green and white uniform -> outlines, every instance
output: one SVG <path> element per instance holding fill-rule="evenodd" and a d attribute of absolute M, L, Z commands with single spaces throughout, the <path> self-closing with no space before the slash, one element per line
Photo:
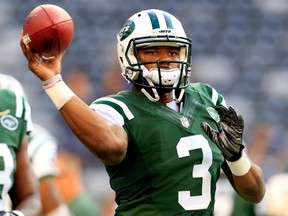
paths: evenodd
<path fill-rule="evenodd" d="M 28 153 L 29 158 L 34 171 L 39 180 L 48 177 L 53 177 L 57 176 L 59 171 L 56 164 L 56 160 L 58 148 L 58 143 L 55 137 L 52 136 L 48 130 L 37 124 L 34 124 L 34 130 L 29 134 Z"/>
<path fill-rule="evenodd" d="M 216 130 L 219 123 L 219 117 L 217 113 L 212 107 L 216 104 L 225 104 L 224 98 L 209 86 L 199 83 L 195 83 L 188 86 L 185 90 L 185 95 L 180 106 L 180 112 L 175 111 L 160 102 L 151 102 L 139 91 L 126 91 L 107 97 L 101 98 L 92 103 L 91 107 L 100 114 L 111 124 L 121 125 L 127 131 L 129 142 L 126 157 L 120 164 L 113 166 L 106 166 L 112 188 L 116 193 L 116 201 L 118 205 L 115 215 L 131 215 L 144 216 L 151 215 L 156 216 L 179 215 L 213 215 L 216 185 L 220 173 L 220 169 L 224 159 L 219 149 L 206 135 L 200 126 L 201 122 L 206 121 Z"/>
<path fill-rule="evenodd" d="M 25 134 L 26 133 L 32 130 L 31 111 L 30 107 L 26 100 L 19 94 L 16 95 L 15 93 L 7 89 L 0 89 L 0 196 L 0 210 L 4 210 L 4 201 L 9 191 L 13 184 L 14 178 L 14 173 L 16 169 L 16 153 Z"/>

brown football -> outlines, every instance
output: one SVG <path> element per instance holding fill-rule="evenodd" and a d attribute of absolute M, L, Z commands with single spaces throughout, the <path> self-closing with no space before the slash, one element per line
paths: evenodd
<path fill-rule="evenodd" d="M 23 27 L 23 43 L 28 44 L 32 51 L 38 53 L 44 58 L 52 58 L 68 48 L 72 41 L 74 34 L 74 26 L 73 21 L 70 15 L 62 8 L 58 6 L 51 4 L 44 4 L 38 6 L 31 11 L 26 18 Z"/>

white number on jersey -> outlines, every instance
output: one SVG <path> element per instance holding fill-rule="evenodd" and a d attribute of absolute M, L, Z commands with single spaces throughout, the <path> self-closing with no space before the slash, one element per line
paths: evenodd
<path fill-rule="evenodd" d="M 202 178 L 202 194 L 197 196 L 190 196 L 190 191 L 178 191 L 178 201 L 181 206 L 186 210 L 190 210 L 205 209 L 208 207 L 211 200 L 211 187 L 210 189 L 211 181 L 211 175 L 208 170 L 212 164 L 212 152 L 209 145 L 207 140 L 201 135 L 188 136 L 190 137 L 181 138 L 176 148 L 177 149 L 178 157 L 181 158 L 191 156 L 189 151 L 197 149 L 201 149 L 203 153 L 203 160 L 201 164 L 193 165 L 192 170 L 192 178 Z"/>
<path fill-rule="evenodd" d="M 0 201 L 0 209 L 3 209 L 3 203 L 6 197 L 6 196 L 12 185 L 12 181 L 10 178 L 11 175 L 15 166 L 13 158 L 9 148 L 8 148 L 7 144 L 3 143 L 0 143 L 0 196 L 1 194 Z"/>

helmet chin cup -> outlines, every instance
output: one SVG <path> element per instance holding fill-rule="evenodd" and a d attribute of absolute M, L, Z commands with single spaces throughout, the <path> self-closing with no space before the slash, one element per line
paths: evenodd
<path fill-rule="evenodd" d="M 150 78 L 154 84 L 156 84 L 162 86 L 174 86 L 175 83 L 178 83 L 180 77 L 180 73 L 181 73 L 179 68 L 170 69 L 168 69 L 154 68 L 150 69 L 146 77 L 143 70 L 143 77 L 146 78 Z"/>
<path fill-rule="evenodd" d="M 142 88 L 141 89 L 142 93 L 151 101 L 154 102 L 159 101 L 160 97 L 157 90 L 155 87 L 155 83 L 158 87 L 161 86 L 165 86 L 166 83 L 166 85 L 176 87 L 180 81 L 180 76 L 181 72 L 179 68 L 177 68 L 166 70 L 168 69 L 153 68 L 149 70 L 143 65 L 141 65 L 142 73 L 142 77 L 145 78 L 152 91 L 150 94 L 146 89 Z M 184 93 L 184 89 L 181 89 L 178 97 L 176 97 L 175 90 L 174 88 L 173 90 L 173 97 L 176 102 L 177 103 L 181 102 Z M 161 82 L 160 84 L 159 75 L 162 77 Z"/>
<path fill-rule="evenodd" d="M 180 77 L 181 72 L 179 68 L 170 69 L 152 68 L 148 70 L 144 65 L 141 65 L 142 73 L 143 78 L 152 82 L 152 83 L 157 85 L 161 87 L 160 88 L 163 86 L 175 86 L 175 82 L 176 83 L 178 84 Z"/>

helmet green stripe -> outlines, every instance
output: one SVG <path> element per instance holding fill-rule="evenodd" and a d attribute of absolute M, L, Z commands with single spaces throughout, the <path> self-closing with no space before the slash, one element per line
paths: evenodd
<path fill-rule="evenodd" d="M 164 17 L 166 24 L 167 28 L 169 29 L 173 29 L 173 26 L 171 18 L 169 14 L 165 12 L 163 12 Z"/>
<path fill-rule="evenodd" d="M 159 21 L 155 12 L 149 11 L 148 10 L 148 15 L 149 15 L 151 22 L 153 30 L 154 29 L 160 28 L 160 26 Z"/>

